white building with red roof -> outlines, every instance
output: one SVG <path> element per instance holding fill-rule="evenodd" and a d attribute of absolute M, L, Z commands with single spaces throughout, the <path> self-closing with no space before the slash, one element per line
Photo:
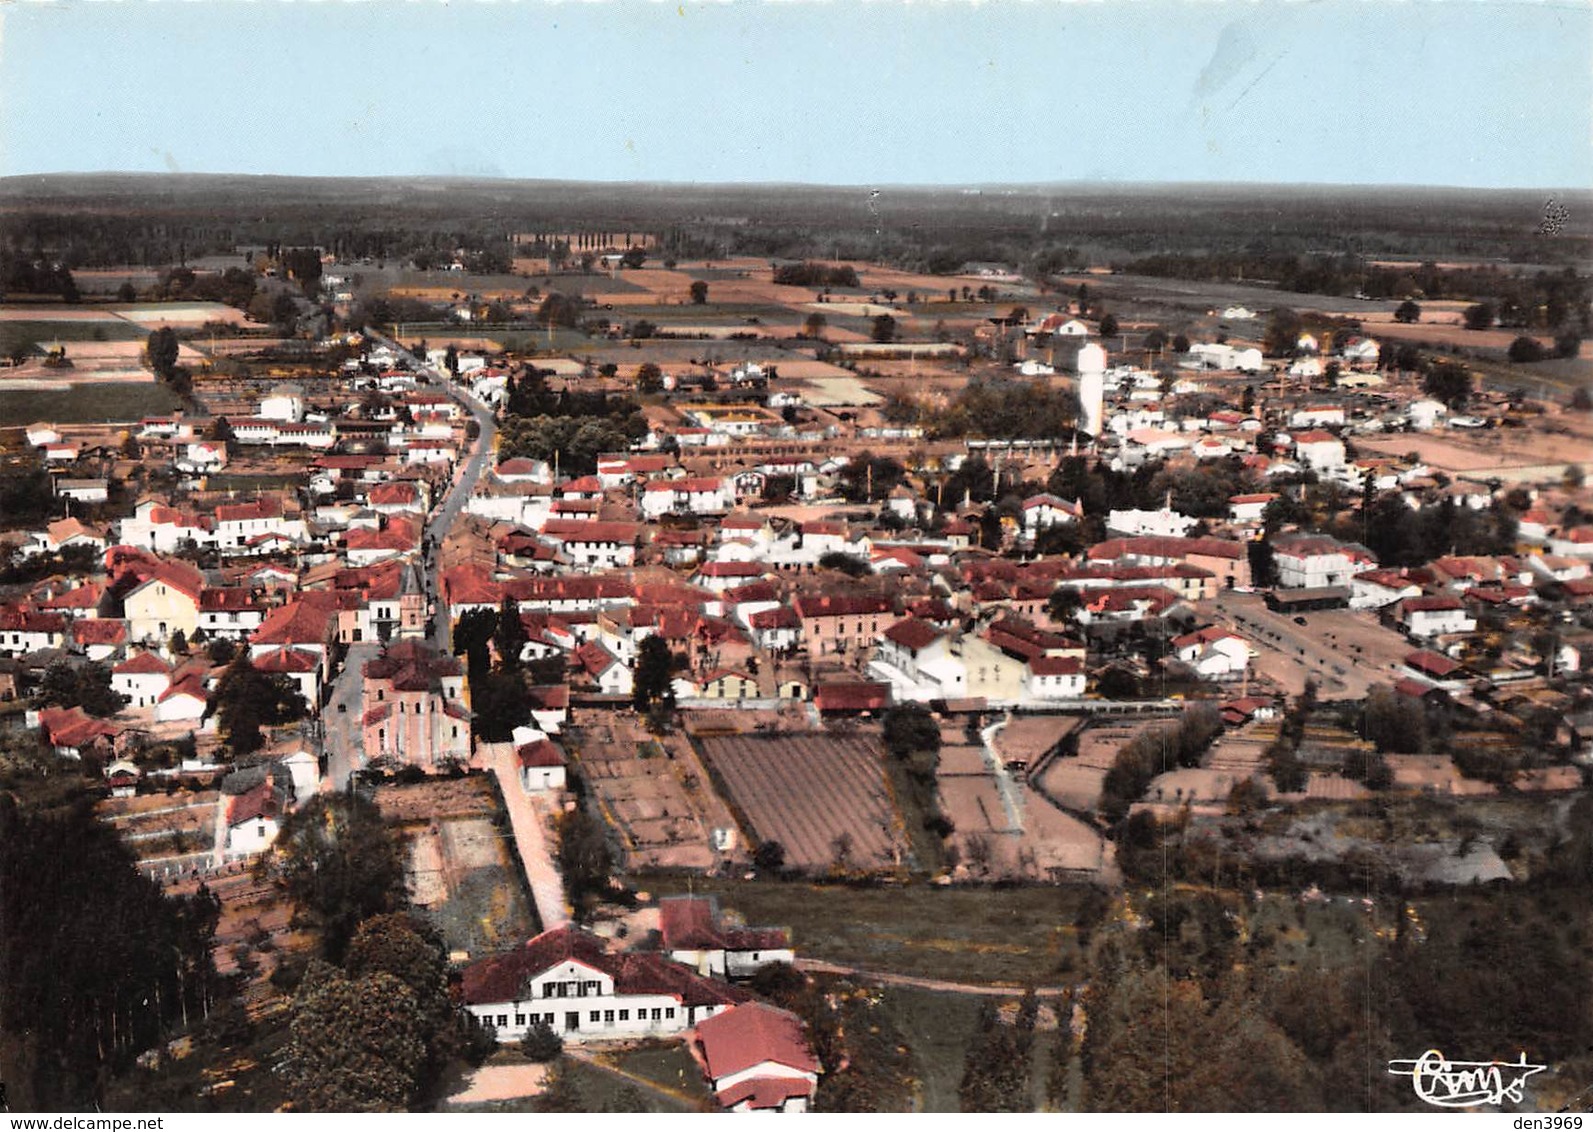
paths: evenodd
<path fill-rule="evenodd" d="M 748 1002 L 697 1024 L 691 1045 L 722 1108 L 737 1112 L 757 1111 L 797 1113 L 809 1110 L 822 1068 L 808 1044 L 802 1021 L 794 1014 L 760 1002 Z"/>
<path fill-rule="evenodd" d="M 611 952 L 603 940 L 568 924 L 545 932 L 512 951 L 472 963 L 462 972 L 461 995 L 464 1005 L 482 1024 L 493 1026 L 500 1043 L 520 1039 L 532 1025 L 545 1024 L 570 1042 L 677 1035 L 751 997 L 746 992 L 701 976 L 687 967 L 657 953 Z"/>
<path fill-rule="evenodd" d="M 136 653 L 113 668 L 110 681 L 112 690 L 126 698 L 130 707 L 138 709 L 155 707 L 161 697 L 171 685 L 172 666 L 154 652 L 144 651 Z"/>

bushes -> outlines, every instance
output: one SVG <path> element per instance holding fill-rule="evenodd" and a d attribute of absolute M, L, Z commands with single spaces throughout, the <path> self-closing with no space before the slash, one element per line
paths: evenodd
<path fill-rule="evenodd" d="M 1198 704 L 1190 707 L 1178 722 L 1142 732 L 1129 741 L 1119 752 L 1104 781 L 1100 808 L 1103 816 L 1114 823 L 1126 815 L 1131 804 L 1140 798 L 1154 777 L 1178 766 L 1196 766 L 1208 746 L 1222 730 L 1221 720 L 1215 708 L 1208 704 Z"/>
<path fill-rule="evenodd" d="M 563 1040 L 547 1023 L 538 1021 L 529 1028 L 520 1043 L 520 1050 L 529 1060 L 539 1063 L 547 1063 L 557 1058 L 563 1052 Z"/>

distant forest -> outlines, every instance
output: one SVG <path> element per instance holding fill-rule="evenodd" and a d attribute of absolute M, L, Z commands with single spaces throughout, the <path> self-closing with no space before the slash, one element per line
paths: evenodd
<path fill-rule="evenodd" d="M 1079 185 L 959 188 L 764 186 L 724 186 L 157 175 L 53 175 L 0 179 L 0 250 L 10 262 L 47 262 L 68 269 L 113 266 L 161 267 L 266 244 L 322 247 L 342 259 L 414 262 L 464 249 L 500 269 L 518 235 L 586 229 L 656 233 L 655 258 L 859 259 L 947 275 L 970 263 L 996 263 L 1041 276 L 1094 266 L 1163 275 L 1271 282 L 1285 289 L 1342 293 L 1382 281 L 1367 261 L 1388 257 L 1561 267 L 1593 258 L 1593 194 L 1391 188 Z"/>

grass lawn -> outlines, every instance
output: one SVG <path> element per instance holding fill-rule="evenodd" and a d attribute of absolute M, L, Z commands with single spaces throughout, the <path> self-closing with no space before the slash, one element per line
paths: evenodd
<path fill-rule="evenodd" d="M 92 313 L 82 321 L 56 320 L 19 320 L 0 323 L 0 338 L 7 342 L 32 340 L 43 349 L 53 342 L 104 341 L 127 341 L 148 339 L 149 329 L 121 319 L 105 319 L 103 309 L 87 308 Z"/>
<path fill-rule="evenodd" d="M 661 1086 L 675 1101 L 680 1101 L 680 1093 L 692 1101 L 711 1106 L 714 1101 L 699 1066 L 682 1041 L 666 1042 L 659 1041 L 602 1053 L 603 1060 L 624 1072 Z"/>
<path fill-rule="evenodd" d="M 1082 970 L 1073 924 L 1087 888 L 1044 886 L 1000 888 L 946 887 L 918 884 L 869 888 L 794 882 L 693 878 L 689 888 L 698 895 L 718 895 L 722 906 L 742 914 L 748 924 L 790 927 L 797 954 L 870 969 L 970 983 L 1054 985 L 1069 980 L 1069 970 Z M 651 876 L 635 880 L 638 886 L 661 896 L 689 891 L 685 877 Z"/>
<path fill-rule="evenodd" d="M 699 1098 L 708 1099 L 706 1088 L 702 1086 L 700 1072 L 694 1065 L 688 1074 L 687 1089 L 697 1088 L 697 1096 L 687 1100 L 676 1094 L 682 1091 L 679 1082 L 671 1084 L 666 1092 L 645 1083 L 649 1078 L 633 1069 L 625 1070 L 644 1079 L 639 1081 L 588 1062 L 565 1056 L 557 1063 L 557 1072 L 564 1074 L 580 1095 L 582 1112 L 637 1111 L 672 1113 L 693 1113 L 703 1110 Z M 691 1061 L 682 1047 L 681 1055 Z"/>
<path fill-rule="evenodd" d="M 958 1087 L 962 1077 L 966 1052 L 976 1028 L 981 1001 L 977 996 L 944 993 L 901 987 L 888 987 L 881 990 L 881 1006 L 898 1027 L 910 1051 L 917 1079 L 920 1110 L 928 1112 L 959 1112 Z"/>
<path fill-rule="evenodd" d="M 6 390 L 0 393 L 0 427 L 20 426 L 43 420 L 59 423 L 111 422 L 134 422 L 146 416 L 168 413 L 181 403 L 165 385 L 149 383 L 102 383 L 75 385 L 66 390 Z"/>

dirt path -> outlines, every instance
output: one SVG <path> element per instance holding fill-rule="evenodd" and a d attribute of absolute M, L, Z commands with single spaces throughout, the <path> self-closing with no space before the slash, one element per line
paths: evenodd
<path fill-rule="evenodd" d="M 1022 996 L 1029 988 L 1023 986 L 961 983 L 872 970 L 815 959 L 798 957 L 794 964 L 799 970 L 814 973 L 846 975 L 886 985 L 905 986 L 934 991 L 1013 998 Z M 1037 998 L 1066 997 L 1072 988 L 1063 986 L 1034 987 Z"/>
<path fill-rule="evenodd" d="M 542 929 L 546 931 L 567 923 L 569 918 L 562 881 L 551 854 L 540 811 L 522 787 L 517 760 L 511 743 L 483 745 L 481 762 L 495 774 L 510 817 L 516 849 L 523 864 Z"/>

